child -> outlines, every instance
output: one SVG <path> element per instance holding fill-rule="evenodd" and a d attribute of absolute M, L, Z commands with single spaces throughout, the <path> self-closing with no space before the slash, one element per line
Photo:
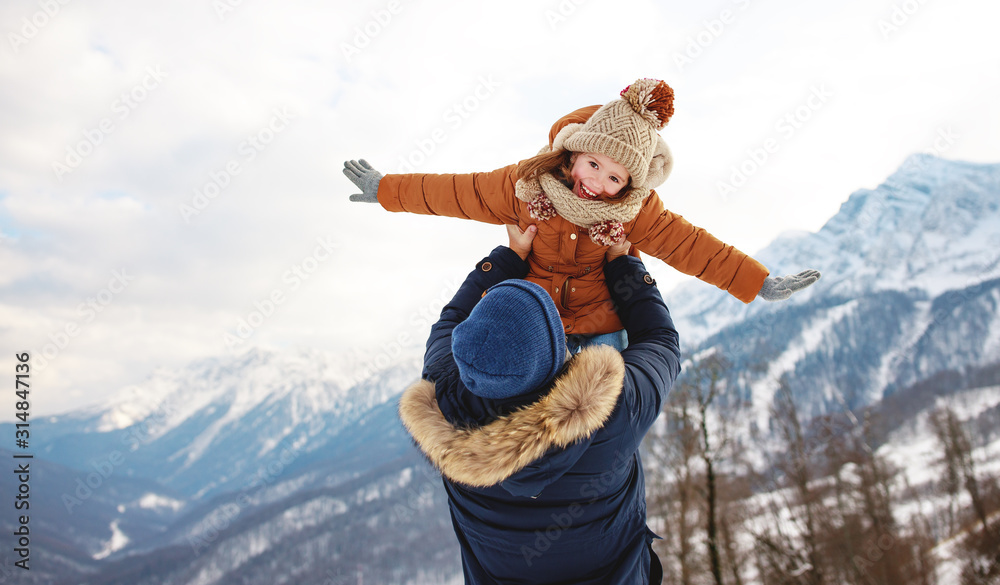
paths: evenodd
<path fill-rule="evenodd" d="M 522 230 L 538 225 L 527 280 L 540 284 L 554 299 L 571 344 L 606 343 L 622 350 L 627 340 L 602 277 L 606 247 L 627 238 L 637 249 L 660 259 L 679 271 L 715 285 L 747 304 L 758 296 L 768 301 L 780 300 L 818 280 L 819 273 L 811 269 L 792 276 L 775 278 L 757 261 L 668 210 L 653 189 L 663 183 L 672 168 L 672 155 L 657 131 L 664 127 L 673 113 L 673 90 L 663 81 L 642 78 L 621 91 L 621 98 L 601 106 L 584 107 L 559 120 L 551 129 L 549 143 L 537 156 L 491 172 L 459 175 L 406 174 L 382 176 L 363 160 L 346 162 L 344 172 L 363 192 L 350 198 L 354 201 L 378 202 L 388 210 L 466 218 L 494 224 L 515 224 Z"/>

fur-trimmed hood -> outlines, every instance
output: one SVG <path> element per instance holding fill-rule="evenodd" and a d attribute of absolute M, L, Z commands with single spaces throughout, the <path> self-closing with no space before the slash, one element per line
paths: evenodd
<path fill-rule="evenodd" d="M 398 412 L 403 423 L 422 451 L 444 476 L 457 483 L 475 487 L 492 486 L 511 477 L 542 456 L 552 447 L 566 447 L 590 436 L 604 425 L 616 406 L 624 384 L 625 367 L 621 354 L 613 348 L 601 345 L 588 347 L 572 358 L 565 371 L 556 379 L 547 393 L 535 402 L 480 427 L 468 428 L 456 427 L 447 420 L 438 405 L 434 383 L 426 380 L 417 381 L 403 393 Z"/>

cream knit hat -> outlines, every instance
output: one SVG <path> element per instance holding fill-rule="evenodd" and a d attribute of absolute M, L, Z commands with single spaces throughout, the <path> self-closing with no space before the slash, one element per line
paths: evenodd
<path fill-rule="evenodd" d="M 557 134 L 552 145 L 553 151 L 561 148 L 576 152 L 595 152 L 611 157 L 627 169 L 631 177 L 633 187 L 643 190 L 654 189 L 665 180 L 673 164 L 669 150 L 657 131 L 666 125 L 673 113 L 673 91 L 664 81 L 646 78 L 637 80 L 620 92 L 621 98 L 608 103 L 597 110 L 585 124 L 570 124 Z"/>

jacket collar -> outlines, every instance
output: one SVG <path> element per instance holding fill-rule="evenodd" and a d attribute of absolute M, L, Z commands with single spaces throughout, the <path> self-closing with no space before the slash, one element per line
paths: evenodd
<path fill-rule="evenodd" d="M 542 456 L 552 447 L 562 448 L 587 437 L 603 426 L 614 409 L 623 387 L 625 370 L 623 358 L 614 348 L 600 345 L 586 348 L 573 358 L 565 372 L 558 377 L 547 394 L 535 402 L 480 427 L 468 428 L 454 427 L 443 415 L 436 401 L 434 383 L 425 379 L 416 382 L 403 393 L 399 408 L 400 418 L 420 449 L 444 476 L 455 482 L 475 487 L 484 487 L 494 485 L 508 478 Z"/>

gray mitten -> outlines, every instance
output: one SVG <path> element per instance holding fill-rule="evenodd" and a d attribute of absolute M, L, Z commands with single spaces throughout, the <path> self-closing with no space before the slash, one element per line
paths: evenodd
<path fill-rule="evenodd" d="M 368 162 L 363 159 L 356 161 L 348 161 L 344 163 L 344 174 L 363 192 L 359 194 L 351 194 L 350 201 L 368 202 L 372 203 L 377 202 L 377 198 L 378 186 L 382 176 L 379 172 L 372 168 Z"/>
<path fill-rule="evenodd" d="M 767 277 L 764 282 L 758 296 L 763 299 L 769 301 L 777 301 L 786 299 L 793 293 L 811 285 L 819 279 L 821 275 L 817 270 L 806 270 L 795 275 L 780 277 Z"/>

